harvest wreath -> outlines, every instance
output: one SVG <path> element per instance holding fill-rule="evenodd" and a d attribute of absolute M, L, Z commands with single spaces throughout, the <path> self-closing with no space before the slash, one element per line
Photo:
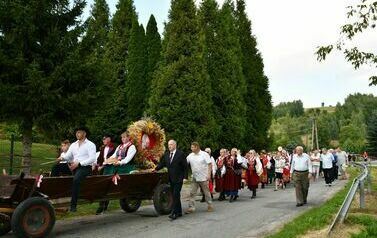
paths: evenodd
<path fill-rule="evenodd" d="M 154 169 L 158 163 L 161 157 L 165 151 L 165 132 L 157 122 L 150 118 L 142 118 L 144 119 L 135 122 L 128 127 L 128 131 L 133 142 L 137 149 L 137 153 L 135 157 L 135 161 L 136 165 L 139 169 Z"/>

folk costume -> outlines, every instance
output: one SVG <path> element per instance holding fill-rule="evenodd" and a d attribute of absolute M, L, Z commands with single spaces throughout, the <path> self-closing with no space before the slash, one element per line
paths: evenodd
<path fill-rule="evenodd" d="M 137 169 L 135 163 L 133 159 L 137 151 L 135 145 L 132 144 L 132 142 L 128 142 L 124 144 L 120 144 L 116 149 L 114 153 L 109 159 L 116 159 L 121 163 L 117 166 L 105 162 L 104 173 L 104 175 L 121 174 L 128 174 L 132 171 Z"/>
<path fill-rule="evenodd" d="M 219 193 L 220 193 L 219 198 L 218 200 L 220 201 L 225 200 L 225 196 L 223 188 L 224 178 L 223 178 L 225 171 L 224 163 L 225 159 L 225 157 L 221 156 L 219 156 L 216 162 L 217 168 L 215 175 L 215 191 Z"/>
<path fill-rule="evenodd" d="M 224 163 L 226 170 L 223 180 L 223 190 L 225 194 L 225 195 L 230 196 L 230 201 L 228 202 L 231 202 L 237 199 L 238 195 L 238 190 L 241 189 L 241 180 L 242 168 L 241 164 L 239 164 L 236 156 L 229 156 L 225 158 Z"/>
<path fill-rule="evenodd" d="M 265 186 L 265 184 L 269 183 L 268 182 L 267 163 L 268 165 L 269 160 L 267 155 L 266 154 L 262 154 L 260 158 L 262 163 L 263 171 L 262 175 L 260 177 L 260 181 L 262 184 L 262 188 L 266 187 Z"/>
<path fill-rule="evenodd" d="M 283 179 L 284 185 L 285 187 L 287 183 L 290 183 L 290 160 L 289 156 L 285 156 L 284 158 L 285 162 L 285 167 L 283 169 Z"/>
<path fill-rule="evenodd" d="M 260 181 L 259 177 L 258 172 L 261 173 L 262 171 L 262 165 L 260 160 L 259 157 L 253 155 L 247 158 L 247 163 L 248 167 L 246 177 L 247 185 L 250 191 L 252 191 L 252 197 L 250 198 L 255 198 L 256 196 L 256 190 Z"/>
<path fill-rule="evenodd" d="M 126 142 L 128 143 L 123 143 L 118 146 L 114 152 L 112 156 L 104 161 L 103 163 L 104 167 L 103 171 L 103 175 L 125 174 L 129 174 L 131 171 L 136 170 L 136 166 L 133 160 L 134 157 L 137 151 L 135 145 L 132 144 L 132 142 Z M 108 205 L 110 201 L 101 201 L 99 204 L 99 208 L 97 209 L 96 214 L 100 214 L 107 210 Z M 119 165 L 115 165 L 112 163 L 115 159 L 119 161 Z"/>
<path fill-rule="evenodd" d="M 103 166 L 104 161 L 109 158 L 114 154 L 115 150 L 115 149 L 114 145 L 110 142 L 108 145 L 102 145 L 100 149 L 99 155 L 93 167 L 94 167 L 92 173 L 94 175 L 101 175 L 103 174 L 103 170 L 101 169 Z"/>

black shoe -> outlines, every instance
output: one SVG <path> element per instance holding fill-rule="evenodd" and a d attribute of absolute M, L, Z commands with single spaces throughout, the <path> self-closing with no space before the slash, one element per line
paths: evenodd
<path fill-rule="evenodd" d="M 70 212 L 77 212 L 77 208 L 75 207 L 70 207 Z"/>
<path fill-rule="evenodd" d="M 307 201 L 304 201 L 303 204 L 307 204 Z"/>
<path fill-rule="evenodd" d="M 177 214 L 177 217 L 182 217 L 182 214 Z"/>
<path fill-rule="evenodd" d="M 202 198 L 200 202 L 203 203 L 206 201 L 205 198 L 205 196 L 202 196 Z"/>
<path fill-rule="evenodd" d="M 236 201 L 239 196 L 237 195 L 235 195 L 233 200 Z"/>
<path fill-rule="evenodd" d="M 168 217 L 172 220 L 178 219 L 177 218 L 178 216 L 176 214 L 172 214 Z"/>
<path fill-rule="evenodd" d="M 103 207 L 99 207 L 96 212 L 96 215 L 100 215 L 103 214 L 104 210 L 104 208 Z"/>
<path fill-rule="evenodd" d="M 232 203 L 234 199 L 233 195 L 232 197 L 231 195 L 229 202 Z"/>
<path fill-rule="evenodd" d="M 304 205 L 302 203 L 298 203 L 297 205 L 296 203 L 296 207 L 299 207 Z"/>
<path fill-rule="evenodd" d="M 256 197 L 257 196 L 253 195 L 252 194 L 251 199 L 255 199 Z"/>

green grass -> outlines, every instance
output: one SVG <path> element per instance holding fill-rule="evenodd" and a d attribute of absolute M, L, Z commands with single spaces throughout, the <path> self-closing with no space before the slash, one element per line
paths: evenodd
<path fill-rule="evenodd" d="M 354 238 L 364 238 L 377 237 L 377 218 L 369 215 L 349 215 L 346 221 L 346 224 L 355 224 L 362 225 L 363 227 L 361 232 L 357 234 L 352 234 L 351 237 Z"/>
<path fill-rule="evenodd" d="M 353 179 L 352 178 L 356 176 L 358 170 L 352 169 L 348 169 L 351 174 L 351 178 L 343 189 L 335 194 L 332 198 L 322 205 L 318 207 L 312 208 L 298 216 L 292 221 L 284 225 L 281 230 L 274 234 L 267 236 L 269 238 L 290 238 L 305 234 L 308 230 L 319 230 L 330 224 L 333 218 L 333 215 L 337 212 L 350 188 Z"/>
<path fill-rule="evenodd" d="M 32 148 L 32 173 L 38 173 L 40 170 L 45 171 L 50 171 L 52 164 L 44 165 L 42 166 L 39 164 L 53 160 L 57 157 L 58 153 L 57 152 L 57 145 L 53 145 L 33 143 Z M 9 172 L 9 167 L 10 159 L 9 161 L 10 151 L 10 140 L 0 140 L 0 170 L 5 169 Z M 22 142 L 14 142 L 14 153 L 13 174 L 17 174 L 21 171 L 22 151 Z"/>

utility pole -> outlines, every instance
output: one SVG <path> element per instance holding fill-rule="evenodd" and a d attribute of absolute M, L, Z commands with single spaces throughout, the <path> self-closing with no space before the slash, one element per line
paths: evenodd
<path fill-rule="evenodd" d="M 312 119 L 312 127 L 311 144 L 311 149 L 314 150 L 312 149 L 317 149 L 318 151 L 319 147 L 318 134 L 318 130 L 317 123 L 315 115 Z"/>
<path fill-rule="evenodd" d="M 318 131 L 317 122 L 315 118 L 314 120 L 315 129 L 316 139 L 316 149 L 319 150 L 319 146 L 318 135 Z"/>
<path fill-rule="evenodd" d="M 313 151 L 314 147 L 314 135 L 315 131 L 314 126 L 314 118 L 312 118 L 312 127 L 311 142 L 311 147 L 310 147 Z"/>

